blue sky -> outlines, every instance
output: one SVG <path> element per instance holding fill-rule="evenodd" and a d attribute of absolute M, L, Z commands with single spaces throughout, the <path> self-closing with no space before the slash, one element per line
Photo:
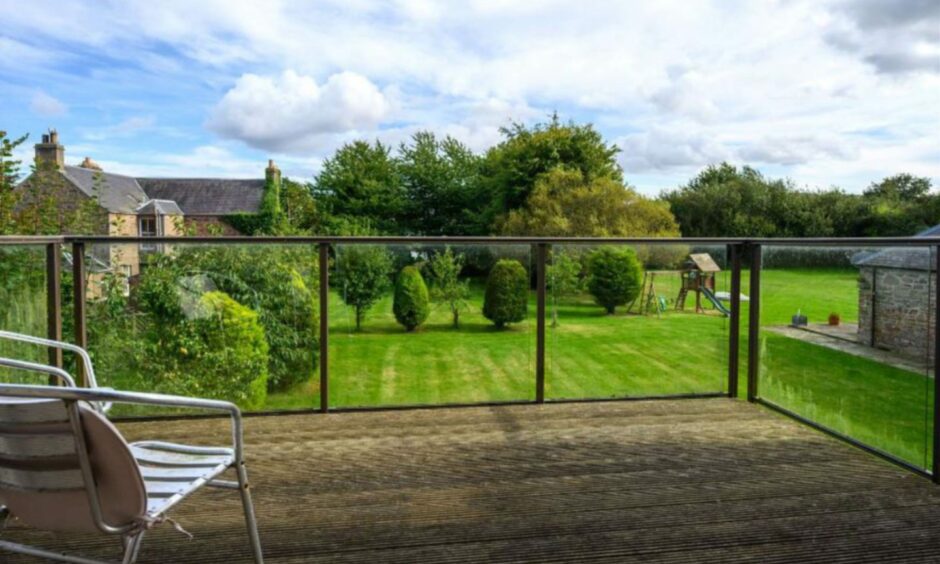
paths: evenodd
<path fill-rule="evenodd" d="M 359 137 L 397 144 L 421 128 L 452 135 L 480 152 L 500 140 L 498 129 L 513 120 L 533 123 L 557 111 L 563 118 L 592 123 L 622 150 L 620 157 L 628 181 L 650 195 L 683 183 L 706 165 L 724 160 L 751 164 L 771 176 L 790 176 L 799 186 L 860 190 L 873 181 L 904 170 L 940 181 L 940 2 L 929 0 L 734 1 L 590 2 L 539 0 L 524 3 L 475 0 L 451 3 L 353 0 L 297 3 L 284 1 L 32 2 L 0 0 L 0 127 L 13 135 L 28 133 L 32 144 L 47 127 L 57 127 L 71 163 L 90 155 L 107 170 L 143 176 L 260 176 L 268 158 L 274 158 L 289 177 L 310 178 L 338 145 Z"/>

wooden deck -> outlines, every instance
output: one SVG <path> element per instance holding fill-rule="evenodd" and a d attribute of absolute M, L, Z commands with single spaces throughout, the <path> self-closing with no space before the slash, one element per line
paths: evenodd
<path fill-rule="evenodd" d="M 738 400 L 700 400 L 616 402 L 258 417 L 247 419 L 250 469 L 267 562 L 417 563 L 424 562 L 913 562 L 940 561 L 940 487 L 765 409 Z M 190 541 L 167 524 L 149 534 L 140 562 L 244 562 L 248 552 L 237 495 L 222 489 L 200 493 L 174 515 L 196 538 Z M 224 435 L 224 420 L 123 424 L 129 439 L 155 438 L 203 443 Z M 11 525 L 3 537 L 100 557 L 113 557 L 118 553 L 115 539 L 42 535 Z M 33 560 L 3 554 L 0 561 L 18 563 Z"/>

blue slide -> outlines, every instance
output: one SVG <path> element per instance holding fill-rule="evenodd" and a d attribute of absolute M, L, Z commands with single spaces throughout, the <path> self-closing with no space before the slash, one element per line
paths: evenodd
<path fill-rule="evenodd" d="M 710 289 L 706 288 L 702 288 L 702 291 L 706 298 L 712 303 L 715 308 L 725 316 L 730 316 L 731 312 L 715 295 Z"/>

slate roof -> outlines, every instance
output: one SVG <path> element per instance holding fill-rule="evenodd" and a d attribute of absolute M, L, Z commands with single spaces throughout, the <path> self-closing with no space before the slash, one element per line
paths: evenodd
<path fill-rule="evenodd" d="M 177 203 L 171 200 L 166 200 L 150 199 L 135 210 L 138 215 L 142 215 L 146 214 L 151 215 L 159 214 L 160 215 L 182 215 L 183 213 Z"/>
<path fill-rule="evenodd" d="M 861 267 L 871 267 L 913 270 L 935 270 L 935 261 L 931 259 L 931 253 L 928 247 L 915 248 L 911 247 L 894 247 L 879 251 L 859 253 L 852 258 L 853 265 Z M 931 238 L 940 238 L 940 224 L 919 233 L 914 237 Z"/>
<path fill-rule="evenodd" d="M 216 179 L 194 178 L 185 179 L 167 178 L 140 178 L 136 180 L 150 198 L 175 201 L 185 215 L 224 215 L 242 212 L 256 213 L 259 211 L 265 183 L 265 179 Z"/>
<path fill-rule="evenodd" d="M 110 212 L 133 214 L 138 207 L 149 199 L 147 194 L 143 191 L 135 178 L 127 176 L 66 165 L 61 171 L 64 177 L 85 194 L 89 196 L 94 196 L 95 175 L 101 175 L 102 180 L 100 192 L 97 196 L 102 206 Z"/>

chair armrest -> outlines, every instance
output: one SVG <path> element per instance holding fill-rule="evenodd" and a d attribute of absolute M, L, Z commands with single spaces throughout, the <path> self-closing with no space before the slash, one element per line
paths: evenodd
<path fill-rule="evenodd" d="M 91 403 L 111 402 L 115 403 L 201 409 L 227 412 L 231 419 L 232 444 L 236 463 L 243 464 L 243 431 L 241 410 L 235 404 L 225 401 L 161 394 L 122 391 L 100 388 L 87 388 L 21 385 L 17 384 L 0 384 L 0 396 L 54 399 L 69 401 L 85 401 Z M 42 365 L 34 365 L 43 368 L 57 370 L 53 367 L 46 367 Z M 12 361 L 17 363 L 28 364 L 21 361 Z M 0 359 L 5 362 L 9 359 Z"/>
<path fill-rule="evenodd" d="M 24 371 L 41 373 L 55 377 L 59 379 L 61 384 L 74 388 L 75 384 L 74 379 L 65 371 L 57 367 L 19 360 L 0 357 L 0 366 L 4 366 Z"/>
<path fill-rule="evenodd" d="M 81 358 L 88 387 L 97 387 L 96 379 L 92 363 L 88 352 L 83 348 L 70 343 L 43 338 L 7 331 L 0 331 L 0 339 L 4 339 L 60 349 L 75 353 Z"/>

